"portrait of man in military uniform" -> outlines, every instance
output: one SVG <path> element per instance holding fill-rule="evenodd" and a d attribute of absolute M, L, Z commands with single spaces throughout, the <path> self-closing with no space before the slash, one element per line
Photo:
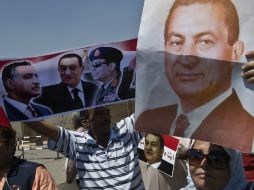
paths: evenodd
<path fill-rule="evenodd" d="M 115 48 L 111 47 L 98 47 L 90 52 L 89 56 L 90 68 L 93 76 L 95 80 L 99 81 L 101 84 L 100 88 L 97 93 L 95 99 L 95 101 L 96 105 L 100 105 L 109 103 L 114 102 L 119 100 L 118 93 L 118 88 L 120 83 L 121 77 L 120 63 L 123 58 L 123 53 L 119 50 Z"/>

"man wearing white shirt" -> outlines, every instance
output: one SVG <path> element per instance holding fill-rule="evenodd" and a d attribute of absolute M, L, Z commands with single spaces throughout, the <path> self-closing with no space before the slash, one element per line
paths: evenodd
<path fill-rule="evenodd" d="M 33 103 L 31 99 L 39 95 L 41 91 L 39 77 L 38 79 L 38 74 L 32 66 L 30 62 L 24 61 L 19 61 L 21 62 L 16 62 L 9 64 L 3 68 L 2 74 L 2 78 L 4 86 L 8 95 L 4 97 L 4 103 L 5 109 L 9 119 L 12 121 L 19 121 L 47 115 L 51 114 L 51 111 L 47 108 L 41 105 Z"/>
<path fill-rule="evenodd" d="M 42 88 L 42 95 L 35 100 L 35 101 L 48 107 L 55 113 L 63 112 L 72 110 L 81 109 L 85 107 L 89 107 L 94 105 L 94 97 L 97 91 L 97 86 L 93 83 L 81 80 L 82 75 L 84 70 L 84 65 L 81 58 L 78 54 L 70 53 L 64 55 L 59 59 L 58 64 L 58 70 L 60 75 L 61 81 L 60 83 L 53 85 L 46 86 Z"/>
<path fill-rule="evenodd" d="M 90 111 L 91 117 L 89 121 L 89 129 L 87 133 L 82 132 L 70 131 L 45 121 L 37 122 L 39 121 L 27 123 L 25 125 L 50 138 L 48 143 L 49 149 L 62 153 L 67 157 L 75 161 L 80 183 L 79 182 L 80 189 L 102 189 L 106 190 L 119 189 L 123 190 L 127 189 L 144 190 L 144 188 L 138 160 L 138 154 L 137 150 L 138 144 L 142 137 L 142 134 L 134 130 L 134 114 L 121 120 L 111 127 L 111 119 L 110 110 L 105 107 L 97 107 Z"/>
<path fill-rule="evenodd" d="M 254 125 L 254 119 L 243 107 L 236 93 L 231 86 L 232 63 L 239 61 L 243 51 L 243 43 L 238 39 L 239 33 L 239 21 L 238 14 L 233 3 L 229 0 L 218 0 L 214 1 L 208 0 L 195 0 L 191 1 L 183 0 L 176 0 L 169 11 L 165 27 L 164 35 L 165 39 L 165 66 L 166 76 L 170 85 L 177 95 L 179 100 L 177 104 L 154 109 L 143 112 L 136 122 L 136 126 L 143 126 L 146 130 L 155 131 L 159 133 L 169 133 L 172 135 L 193 138 L 211 142 L 238 149 L 244 152 L 251 152 L 253 143 Z M 156 122 L 156 128 L 153 127 Z"/>

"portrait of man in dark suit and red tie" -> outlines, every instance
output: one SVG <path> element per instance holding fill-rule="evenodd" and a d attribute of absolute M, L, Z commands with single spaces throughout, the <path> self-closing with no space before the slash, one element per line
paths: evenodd
<path fill-rule="evenodd" d="M 246 111 L 241 103 L 237 94 L 231 83 L 232 71 L 232 65 L 240 61 L 240 58 L 244 50 L 244 44 L 239 38 L 239 30 L 240 32 L 238 13 L 233 3 L 229 0 L 175 0 L 169 11 L 165 25 L 164 36 L 165 44 L 164 65 L 166 78 L 168 82 L 178 99 L 178 103 L 153 109 L 148 109 L 141 113 L 136 122 L 136 129 L 178 136 L 185 137 L 207 141 L 238 149 L 244 152 L 251 152 L 252 150 L 254 131 L 254 118 Z"/>

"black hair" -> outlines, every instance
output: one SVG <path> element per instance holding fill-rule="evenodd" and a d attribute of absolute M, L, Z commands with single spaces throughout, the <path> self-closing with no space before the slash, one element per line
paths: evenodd
<path fill-rule="evenodd" d="M 146 138 L 148 134 L 149 134 L 159 137 L 160 149 L 163 149 L 164 147 L 164 137 L 163 139 L 162 135 L 156 133 L 148 133 L 145 135 L 145 139 Z"/>
<path fill-rule="evenodd" d="M 14 62 L 10 64 L 9 64 L 3 68 L 2 73 L 2 78 L 3 84 L 6 90 L 8 90 L 8 88 L 6 84 L 5 83 L 6 80 L 9 79 L 14 79 L 15 75 L 15 73 L 16 67 L 23 66 L 30 66 L 31 64 L 30 62 L 26 61 L 21 61 L 17 62 Z"/>
<path fill-rule="evenodd" d="M 237 11 L 234 5 L 231 0 L 175 0 L 172 6 L 169 11 L 169 14 L 168 14 L 165 26 L 164 35 L 165 43 L 167 42 L 168 34 L 168 27 L 171 20 L 171 18 L 174 12 L 178 7 L 183 6 L 188 6 L 196 3 L 203 4 L 215 4 L 220 5 L 224 8 L 225 14 L 225 23 L 228 29 L 228 44 L 232 46 L 238 39 L 239 35 L 239 19 Z"/>
<path fill-rule="evenodd" d="M 77 58 L 80 66 L 80 68 L 83 64 L 81 56 L 77 55 L 79 54 L 72 53 L 68 53 L 70 54 L 66 54 L 61 57 L 58 62 L 58 68 L 60 65 L 60 63 L 62 59 L 69 58 Z"/>
<path fill-rule="evenodd" d="M 81 110 L 83 111 L 73 113 L 72 118 L 74 126 L 75 129 L 76 127 L 76 129 L 82 126 L 83 122 L 90 119 L 90 115 L 88 111 L 86 110 Z"/>

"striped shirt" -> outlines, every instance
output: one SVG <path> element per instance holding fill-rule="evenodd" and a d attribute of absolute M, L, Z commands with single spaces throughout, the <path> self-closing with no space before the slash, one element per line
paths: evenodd
<path fill-rule="evenodd" d="M 59 126 L 59 138 L 57 142 L 51 139 L 48 142 L 49 149 L 57 151 L 63 154 L 67 157 L 76 161 L 76 166 L 80 182 L 80 189 L 106 189 L 110 190 L 114 189 L 123 190 L 127 190 L 131 189 L 136 190 L 140 190 L 144 189 L 138 158 L 138 154 L 137 150 L 138 144 L 142 137 L 142 134 L 134 131 L 134 115 L 126 118 L 117 123 L 111 128 L 111 132 L 107 148 L 104 148 L 96 143 L 96 142 L 92 137 L 89 132 L 85 134 L 83 133 L 73 131 L 69 131 Z"/>

